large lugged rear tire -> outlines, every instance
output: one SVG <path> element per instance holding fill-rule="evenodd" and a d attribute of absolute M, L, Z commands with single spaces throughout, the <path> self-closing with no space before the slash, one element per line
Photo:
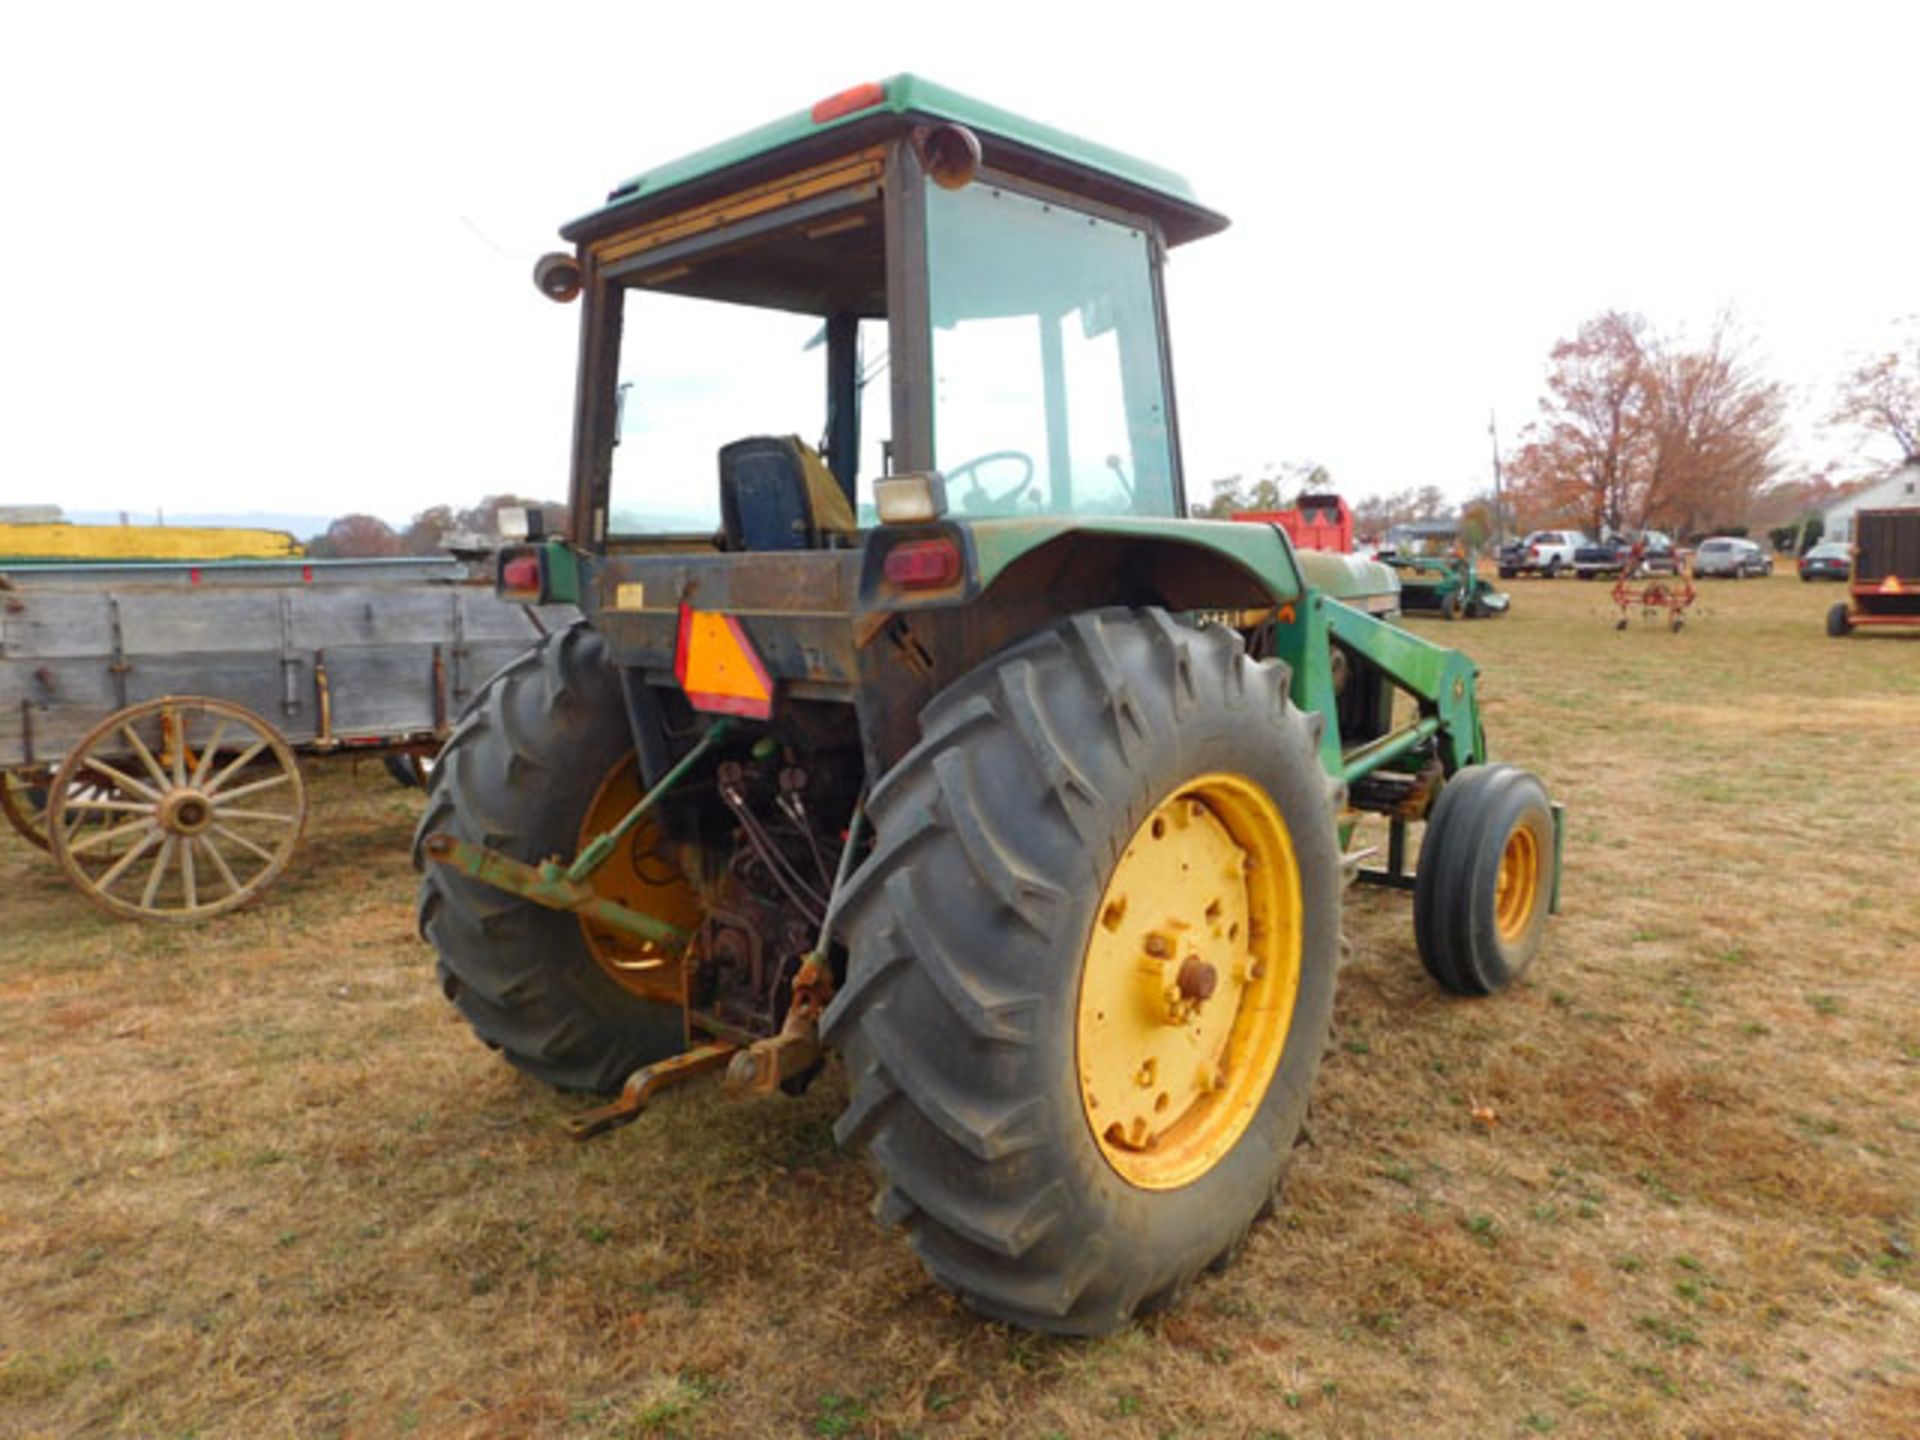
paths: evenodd
<path fill-rule="evenodd" d="M 1338 947 L 1341 886 L 1332 783 L 1316 759 L 1319 724 L 1289 704 L 1287 668 L 1250 659 L 1234 631 L 1182 625 L 1159 610 L 1091 612 L 1012 647 L 948 688 L 921 714 L 922 740 L 875 788 L 869 803 L 877 847 L 851 883 L 842 911 L 850 968 L 825 1027 L 846 1058 L 853 1092 L 836 1134 L 869 1150 L 882 1179 L 875 1213 L 904 1227 L 930 1273 L 984 1315 L 1062 1333 L 1103 1333 L 1170 1299 L 1203 1268 L 1227 1258 L 1272 1199 L 1301 1126 L 1328 1028 Z"/>
<path fill-rule="evenodd" d="M 414 859 L 423 872 L 418 901 L 419 932 L 437 949 L 441 987 L 481 1038 L 516 1066 L 558 1088 L 597 1093 L 617 1091 L 630 1071 L 683 1049 L 682 1007 L 637 995 L 597 959 L 580 921 L 423 861 L 419 843 L 430 833 L 446 832 L 530 863 L 575 855 L 584 823 L 606 783 L 631 765 L 632 741 L 625 702 L 600 638 L 582 623 L 551 635 L 504 668 L 470 702 L 432 770 L 428 804 L 415 836 Z"/>

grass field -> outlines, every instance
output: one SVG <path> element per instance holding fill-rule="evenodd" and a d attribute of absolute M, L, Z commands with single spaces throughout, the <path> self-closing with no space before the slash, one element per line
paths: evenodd
<path fill-rule="evenodd" d="M 0 1066 L 0 1434 L 267 1435 L 1834 1435 L 1920 1435 L 1920 637 L 1825 639 L 1820 617 L 1837 590 L 1784 578 L 1709 586 L 1688 630 L 1612 630 L 1602 585 L 1516 580 L 1514 614 L 1495 623 L 1414 622 L 1478 658 L 1495 754 L 1538 770 L 1570 808 L 1564 910 L 1526 981 L 1488 1002 L 1444 999 L 1420 971 L 1404 897 L 1355 891 L 1332 1047 L 1282 1212 L 1177 1311 L 1099 1343 L 1052 1342 L 975 1321 L 927 1281 L 902 1243 L 866 1218 L 870 1181 L 829 1137 L 845 1088 L 831 1072 L 804 1100 L 735 1104 L 705 1084 L 670 1093 L 626 1132 L 582 1147 L 560 1133 L 572 1102 L 523 1081 L 476 1043 L 437 992 L 412 922 L 406 847 L 418 803 L 374 766 L 317 765 L 315 820 L 295 869 L 258 907 L 194 931 L 129 927 L 97 915 L 35 851 L 0 843 Z"/>

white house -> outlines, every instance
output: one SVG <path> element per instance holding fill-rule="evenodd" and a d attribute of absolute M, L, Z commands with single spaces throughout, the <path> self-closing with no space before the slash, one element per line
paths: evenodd
<path fill-rule="evenodd" d="M 1823 540 L 1848 542 L 1852 540 L 1852 520 L 1856 511 L 1886 508 L 1920 507 L 1920 460 L 1911 460 L 1883 478 L 1835 502 L 1823 511 Z"/>

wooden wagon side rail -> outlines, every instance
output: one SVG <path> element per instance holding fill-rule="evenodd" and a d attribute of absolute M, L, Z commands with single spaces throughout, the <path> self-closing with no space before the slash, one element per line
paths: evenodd
<path fill-rule="evenodd" d="M 277 566 L 225 567 L 121 566 L 77 577 L 0 577 L 0 809 L 26 837 L 49 849 L 73 883 L 104 909 L 127 918 L 193 921 L 225 912 L 257 896 L 284 871 L 305 826 L 306 791 L 297 756 L 383 748 L 417 753 L 444 737 L 469 695 L 552 628 L 578 618 L 569 606 L 538 608 L 500 601 L 486 585 L 448 582 L 446 563 L 349 562 L 347 571 L 327 571 L 321 561 Z"/>

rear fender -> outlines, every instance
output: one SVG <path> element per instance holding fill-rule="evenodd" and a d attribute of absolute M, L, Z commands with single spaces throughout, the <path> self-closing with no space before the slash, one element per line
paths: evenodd
<path fill-rule="evenodd" d="M 1225 523 L 1128 520 L 985 522 L 918 527 L 895 536 L 884 529 L 869 537 L 858 620 L 861 724 L 870 772 L 881 774 L 918 739 L 918 712 L 941 690 L 1006 646 L 1079 612 L 1110 606 L 1156 606 L 1173 612 L 1272 613 L 1297 603 L 1307 590 L 1290 543 L 1278 527 Z M 964 578 L 949 591 L 922 597 L 900 592 L 884 582 L 884 556 L 893 544 L 947 534 L 965 547 Z"/>

